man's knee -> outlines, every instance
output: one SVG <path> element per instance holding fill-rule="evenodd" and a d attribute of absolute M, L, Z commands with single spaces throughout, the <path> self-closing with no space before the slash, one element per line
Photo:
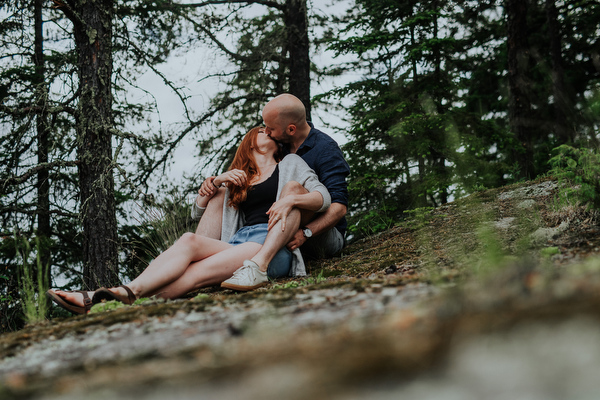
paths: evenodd
<path fill-rule="evenodd" d="M 328 231 L 316 237 L 314 237 L 305 243 L 301 248 L 302 254 L 311 259 L 321 259 L 334 257 L 340 254 L 345 244 L 344 236 L 335 228 L 333 228 Z"/>

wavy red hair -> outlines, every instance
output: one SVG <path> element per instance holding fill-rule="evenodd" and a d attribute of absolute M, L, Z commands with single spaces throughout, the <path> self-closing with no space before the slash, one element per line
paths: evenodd
<path fill-rule="evenodd" d="M 228 205 L 237 208 L 239 204 L 246 200 L 248 190 L 252 181 L 259 173 L 258 167 L 253 152 L 255 150 L 262 154 L 257 146 L 257 136 L 264 127 L 256 127 L 249 130 L 242 140 L 237 150 L 233 160 L 228 170 L 238 169 L 244 171 L 247 177 L 246 183 L 242 186 L 237 186 L 232 184 L 228 184 L 230 192 Z M 274 158 L 278 163 L 283 156 L 280 150 L 274 154 Z"/>

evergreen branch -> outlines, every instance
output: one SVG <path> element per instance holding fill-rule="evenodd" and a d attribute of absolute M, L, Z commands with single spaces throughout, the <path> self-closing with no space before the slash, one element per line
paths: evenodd
<path fill-rule="evenodd" d="M 227 150 L 231 143 L 230 141 L 225 142 L 220 148 L 213 152 L 213 154 L 209 157 L 207 163 L 205 164 L 211 164 L 219 155 Z M 226 161 L 226 157 L 224 157 L 221 161 L 219 165 L 220 167 Z"/>
<path fill-rule="evenodd" d="M 76 269 L 68 266 L 69 265 L 64 264 L 60 266 L 60 270 L 69 272 L 83 280 L 83 275 L 81 271 L 81 270 Z M 55 234 L 58 238 L 64 237 L 63 241 L 68 240 L 69 242 L 73 239 L 64 235 L 60 235 L 56 233 Z"/>
<path fill-rule="evenodd" d="M 138 196 L 142 197 L 145 195 L 129 178 L 127 173 L 121 166 L 117 161 L 119 155 L 122 149 L 124 144 L 124 139 L 127 137 L 121 136 L 122 139 L 115 150 L 112 163 L 113 167 L 120 173 L 126 185 L 130 187 L 133 192 L 137 192 Z M 134 136 L 136 135 L 131 135 Z"/>
<path fill-rule="evenodd" d="M 590 6 L 600 6 L 600 1 L 594 0 L 586 0 L 588 1 L 581 2 L 577 4 L 578 8 L 585 9 Z M 556 8 L 561 11 L 568 10 L 568 8 L 571 4 L 568 3 L 570 2 L 565 2 L 565 4 L 556 4 Z"/>

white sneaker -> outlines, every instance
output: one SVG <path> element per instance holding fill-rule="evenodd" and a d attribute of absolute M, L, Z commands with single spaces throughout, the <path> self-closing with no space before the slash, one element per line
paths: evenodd
<path fill-rule="evenodd" d="M 233 276 L 221 284 L 221 287 L 241 291 L 250 291 L 266 285 L 268 281 L 267 273 L 260 271 L 259 266 L 254 262 L 250 260 L 245 260 L 240 268 L 234 272 Z"/>

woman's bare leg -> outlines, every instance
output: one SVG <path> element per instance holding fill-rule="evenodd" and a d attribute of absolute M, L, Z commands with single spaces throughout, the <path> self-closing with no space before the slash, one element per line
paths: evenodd
<path fill-rule="evenodd" d="M 240 268 L 244 260 L 252 258 L 261 248 L 260 244 L 253 242 L 247 242 L 218 253 L 202 260 L 192 263 L 180 277 L 174 281 L 151 294 L 164 298 L 172 299 L 181 297 L 193 290 L 204 287 L 217 285 L 231 277 L 236 270 Z"/>
<path fill-rule="evenodd" d="M 153 260 L 147 268 L 136 278 L 131 283 L 127 285 L 138 298 L 146 296 L 169 284 L 182 276 L 192 263 L 214 255 L 233 247 L 231 244 L 218 240 L 191 233 L 186 233 L 172 246 Z M 126 294 L 123 288 L 117 288 L 121 294 Z"/>
<path fill-rule="evenodd" d="M 289 243 L 303 223 L 307 223 L 314 214 L 314 211 L 302 210 L 294 208 L 287 217 L 285 232 L 281 230 L 281 221 L 278 222 L 268 233 L 263 246 L 257 254 L 252 259 L 259 267 L 262 272 L 266 272 L 269 264 L 278 252 L 281 249 Z M 286 184 L 282 190 L 281 197 L 282 198 L 288 195 L 301 194 L 309 193 L 304 187 L 295 181 L 291 181 Z"/>
<path fill-rule="evenodd" d="M 222 220 L 223 212 L 223 205 L 225 198 L 225 188 L 220 188 L 214 196 L 214 197 L 209 200 L 207 207 L 195 231 L 196 234 L 215 239 L 220 239 L 221 237 Z"/>
<path fill-rule="evenodd" d="M 185 233 L 182 237 L 175 242 L 171 247 L 154 259 L 144 271 L 127 286 L 133 291 L 137 298 L 146 296 L 169 284 L 182 276 L 191 263 L 201 260 L 233 247 L 229 243 L 214 239 L 209 238 L 191 233 Z M 83 297 L 82 293 L 72 292 L 55 291 L 63 298 L 73 304 L 83 306 Z M 127 297 L 127 292 L 122 288 L 113 288 L 110 290 Z M 92 298 L 95 292 L 89 291 L 88 294 Z"/>

